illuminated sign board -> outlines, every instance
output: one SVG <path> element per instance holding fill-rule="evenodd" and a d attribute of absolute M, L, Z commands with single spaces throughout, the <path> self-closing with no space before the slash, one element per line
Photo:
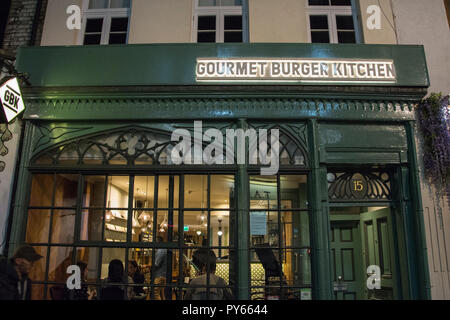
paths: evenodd
<path fill-rule="evenodd" d="M 201 82 L 291 82 L 311 83 L 318 82 L 349 83 L 396 83 L 397 77 L 393 60 L 338 59 L 266 58 L 262 59 L 258 58 L 198 58 L 196 68 L 196 81 Z"/>
<path fill-rule="evenodd" d="M 14 78 L 9 80 L 0 87 L 0 99 L 6 119 L 8 123 L 10 122 L 22 112 L 26 109 L 25 108 L 17 78 Z"/>

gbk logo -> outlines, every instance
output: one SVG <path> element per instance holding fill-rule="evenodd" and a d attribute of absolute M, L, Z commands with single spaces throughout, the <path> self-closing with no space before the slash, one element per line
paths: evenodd
<path fill-rule="evenodd" d="M 381 30 L 381 8 L 377 5 L 370 5 L 369 7 L 368 5 L 366 12 L 369 16 L 367 19 L 366 23 L 367 27 L 369 30 L 373 30 L 378 29 L 376 30 Z"/>
<path fill-rule="evenodd" d="M 81 10 L 79 6 L 75 5 L 71 5 L 67 7 L 66 12 L 69 16 L 66 22 L 66 25 L 69 30 L 73 30 L 75 29 L 80 30 L 81 28 Z"/>
<path fill-rule="evenodd" d="M 17 79 L 13 78 L 8 81 L 0 87 L 0 100 L 3 107 L 3 111 L 5 115 L 8 122 L 12 120 L 22 112 L 25 108 L 22 98 L 21 91 Z"/>

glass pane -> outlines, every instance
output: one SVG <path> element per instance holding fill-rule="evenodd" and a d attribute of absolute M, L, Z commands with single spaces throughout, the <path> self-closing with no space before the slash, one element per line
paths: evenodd
<path fill-rule="evenodd" d="M 144 248 L 130 248 L 128 258 L 128 275 L 133 281 L 133 285 L 132 287 L 134 295 L 133 300 L 142 300 L 146 299 L 150 291 L 148 286 L 151 281 L 151 273 L 152 253 L 152 249 Z"/>
<path fill-rule="evenodd" d="M 82 211 L 81 222 L 80 240 L 99 241 L 102 239 L 102 230 L 103 214 L 103 210 L 98 210 L 91 209 Z"/>
<path fill-rule="evenodd" d="M 197 38 L 197 42 L 202 43 L 214 43 L 216 40 L 216 33 L 214 32 L 199 32 Z"/>
<path fill-rule="evenodd" d="M 109 176 L 108 179 L 107 201 L 106 204 L 107 208 L 128 208 L 129 180 L 129 176 Z"/>
<path fill-rule="evenodd" d="M 331 0 L 331 5 L 336 6 L 351 6 L 351 0 Z"/>
<path fill-rule="evenodd" d="M 351 15 L 347 15 L 345 16 L 341 15 L 337 15 L 336 18 L 337 29 L 340 30 L 352 30 L 354 29 L 353 18 Z"/>
<path fill-rule="evenodd" d="M 89 9 L 98 9 L 107 8 L 108 6 L 108 1 L 110 0 L 90 0 L 89 3 Z"/>
<path fill-rule="evenodd" d="M 287 211 L 281 213 L 281 221 L 282 247 L 310 247 L 309 217 L 308 212 L 301 212 L 295 211 L 291 212 Z"/>
<path fill-rule="evenodd" d="M 356 43 L 356 41 L 355 32 L 351 31 L 347 32 L 348 31 L 338 31 L 338 42 L 341 43 Z"/>
<path fill-rule="evenodd" d="M 309 0 L 308 2 L 310 6 L 321 5 L 323 5 L 328 6 L 329 4 L 329 0 Z"/>
<path fill-rule="evenodd" d="M 42 174 L 37 174 L 33 175 L 31 193 L 29 206 L 52 206 L 52 202 L 54 179 L 54 174 L 46 175 Z"/>
<path fill-rule="evenodd" d="M 172 196 L 169 192 L 170 180 L 170 176 L 159 176 L 158 191 L 158 208 L 169 208 L 169 199 L 173 196 L 173 207 L 178 209 L 179 205 L 179 176 L 173 176 L 173 194 Z"/>
<path fill-rule="evenodd" d="M 241 6 L 242 4 L 242 0 L 220 0 L 220 5 L 223 6 Z"/>
<path fill-rule="evenodd" d="M 200 246 L 207 246 L 207 221 L 208 213 L 200 211 L 184 211 L 184 241 L 185 245 Z"/>
<path fill-rule="evenodd" d="M 31 300 L 44 300 L 45 292 L 45 286 L 40 284 L 33 284 L 32 282 L 31 287 Z M 47 294 L 47 299 L 49 299 L 49 297 Z"/>
<path fill-rule="evenodd" d="M 328 17 L 325 15 L 311 15 L 310 18 L 310 28 L 313 29 L 328 29 Z"/>
<path fill-rule="evenodd" d="M 34 280 L 35 281 L 45 281 L 45 276 L 47 257 L 47 251 L 48 247 L 45 247 L 33 246 L 34 250 L 40 255 L 44 257 L 38 260 L 39 261 L 34 262 L 33 267 L 29 275 L 30 279 Z"/>
<path fill-rule="evenodd" d="M 73 248 L 69 247 L 50 247 L 49 267 L 48 276 L 49 281 L 61 282 L 65 283 L 67 278 L 67 267 L 72 264 L 72 256 Z"/>
<path fill-rule="evenodd" d="M 26 243 L 48 243 L 49 239 L 50 214 L 50 210 L 29 210 L 28 213 L 27 229 L 26 234 Z"/>
<path fill-rule="evenodd" d="M 224 24 L 225 30 L 242 30 L 242 16 L 225 16 L 224 19 Z"/>
<path fill-rule="evenodd" d="M 86 34 L 84 40 L 84 45 L 99 45 L 101 41 L 101 34 Z M 75 163 L 76 163 L 75 159 L 74 162 Z M 68 164 L 67 162 L 64 164 Z M 61 159 L 60 160 L 61 162 Z"/>
<path fill-rule="evenodd" d="M 74 235 L 75 217 L 76 213 L 72 210 L 54 210 L 53 213 L 52 224 L 52 228 L 51 243 L 74 243 Z"/>
<path fill-rule="evenodd" d="M 87 274 L 85 280 L 86 282 L 91 283 L 98 282 L 97 275 L 98 275 L 99 259 L 99 248 L 84 247 L 80 247 L 76 249 L 77 251 L 77 258 L 76 262 L 83 262 L 87 264 Z"/>
<path fill-rule="evenodd" d="M 230 213 L 223 211 L 217 211 L 211 212 L 210 231 L 211 231 L 210 236 L 211 241 L 210 245 L 216 247 L 229 246 L 230 236 L 230 222 L 229 224 L 230 217 Z M 220 252 L 216 252 L 217 257 L 220 259 L 226 254 L 223 250 L 219 249 Z"/>
<path fill-rule="evenodd" d="M 178 210 L 169 210 L 167 211 L 157 211 L 157 230 L 155 230 L 157 243 L 159 239 L 160 241 L 159 237 L 161 237 L 163 242 L 178 242 L 179 238 L 178 227 Z"/>
<path fill-rule="evenodd" d="M 211 175 L 210 180 L 211 178 L 211 185 L 210 204 L 211 208 L 223 209 L 234 208 L 234 175 Z"/>
<path fill-rule="evenodd" d="M 199 7 L 204 6 L 214 6 L 218 5 L 220 0 L 198 0 L 198 5 Z"/>
<path fill-rule="evenodd" d="M 128 28 L 128 18 L 112 18 L 111 21 L 111 26 L 110 31 L 113 32 L 126 32 Z"/>
<path fill-rule="evenodd" d="M 113 210 L 106 210 L 105 215 L 105 231 L 104 236 L 106 241 L 113 242 L 126 242 L 127 238 L 127 225 L 128 211 L 124 210 L 117 210 L 111 209 Z"/>
<path fill-rule="evenodd" d="M 277 209 L 277 176 L 250 176 L 250 209 Z"/>
<path fill-rule="evenodd" d="M 100 33 L 102 32 L 103 22 L 103 18 L 96 18 L 94 19 L 87 19 L 85 33 Z"/>
<path fill-rule="evenodd" d="M 109 40 L 109 44 L 125 44 L 126 42 L 127 34 L 125 33 L 119 33 L 115 34 L 110 34 Z"/>
<path fill-rule="evenodd" d="M 231 42 L 239 43 L 243 41 L 242 32 L 225 32 L 224 35 L 224 42 L 228 43 Z"/>
<path fill-rule="evenodd" d="M 311 33 L 311 42 L 314 43 L 330 43 L 329 34 L 329 32 L 328 31 L 324 31 L 316 32 L 318 31 L 314 31 L 312 32 Z"/>
<path fill-rule="evenodd" d="M 208 204 L 207 192 L 208 184 L 207 175 L 185 175 L 184 186 L 184 204 L 186 208 L 206 208 Z"/>
<path fill-rule="evenodd" d="M 124 272 L 125 268 L 124 261 L 125 263 L 125 249 L 121 248 L 102 248 L 102 253 L 101 278 L 101 279 L 108 280 L 107 282 L 115 282 L 124 283 L 127 279 Z M 117 273 L 114 272 L 110 274 L 108 268 L 112 260 L 119 260 L 122 264 L 123 268 L 121 273 L 120 271 L 120 267 Z M 113 277 L 111 279 L 107 279 L 109 275 Z M 113 266 L 114 264 L 117 262 L 113 262 Z"/>
<path fill-rule="evenodd" d="M 252 246 L 279 246 L 280 234 L 280 230 L 278 222 L 278 212 L 274 211 L 250 211 L 250 242 Z"/>
<path fill-rule="evenodd" d="M 298 250 L 283 250 L 282 257 L 282 266 L 283 274 L 285 278 L 285 284 L 289 286 L 311 286 L 311 264 L 310 249 L 300 249 Z M 287 298 L 292 297 L 298 299 L 300 295 L 299 294 L 299 289 L 295 289 L 291 288 L 286 292 Z"/>
<path fill-rule="evenodd" d="M 105 206 L 105 200 L 104 202 L 105 194 L 105 184 L 106 176 L 84 176 L 83 200 L 83 207 L 101 207 Z"/>
<path fill-rule="evenodd" d="M 281 203 L 282 209 L 288 209 L 295 208 L 304 209 L 308 209 L 307 200 L 307 175 L 281 175 L 280 178 L 280 189 Z"/>
<path fill-rule="evenodd" d="M 216 16 L 198 16 L 198 30 L 216 30 Z"/>
<path fill-rule="evenodd" d="M 154 194 L 155 176 L 136 176 L 134 182 L 134 199 L 133 203 L 135 208 L 154 208 Z"/>
<path fill-rule="evenodd" d="M 153 232 L 153 210 L 133 210 L 132 224 L 133 228 L 132 235 L 132 241 L 137 242 L 135 241 L 144 242 L 152 242 Z"/>
<path fill-rule="evenodd" d="M 110 0 L 110 8 L 130 8 L 130 0 Z"/>
<path fill-rule="evenodd" d="M 76 207 L 77 196 L 78 182 L 78 175 L 60 174 L 56 174 L 56 184 L 54 204 L 55 207 Z"/>

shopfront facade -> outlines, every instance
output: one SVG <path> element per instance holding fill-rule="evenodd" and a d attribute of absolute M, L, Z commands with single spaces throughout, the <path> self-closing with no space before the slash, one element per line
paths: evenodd
<path fill-rule="evenodd" d="M 55 299 L 58 286 L 65 284 L 67 266 L 83 261 L 88 264 L 88 281 L 94 287 L 107 277 L 109 261 L 119 258 L 128 270 L 128 261 L 135 260 L 144 272 L 146 299 L 156 299 L 158 288 L 163 288 L 166 299 L 180 299 L 197 271 L 191 261 L 194 250 L 208 247 L 217 255 L 216 275 L 223 277 L 236 299 L 428 299 L 430 294 L 426 248 L 414 140 L 414 106 L 425 94 L 429 84 L 423 47 L 417 46 L 299 44 L 157 44 L 147 45 L 24 48 L 18 55 L 18 71 L 29 73 L 31 86 L 23 89 L 26 103 L 24 140 L 9 243 L 10 253 L 21 243 L 30 243 L 44 256 L 33 271 L 35 299 Z M 229 138 L 228 131 L 240 129 L 246 134 L 277 131 L 279 146 L 278 168 L 270 174 L 261 174 L 266 165 L 250 157 L 251 142 L 242 145 L 247 161 L 239 161 L 239 142 Z M 178 129 L 192 136 L 192 162 L 179 164 L 172 158 L 178 142 L 172 135 Z M 195 152 L 209 150 L 212 132 L 222 134 L 224 161 L 211 164 Z M 152 274 L 158 252 L 167 249 L 166 283 L 161 284 Z M 325 79 L 333 66 L 351 65 L 347 71 L 337 71 L 338 77 Z M 379 287 L 368 286 L 371 269 L 380 273 Z M 279 67 L 284 76 L 271 77 L 262 69 Z"/>

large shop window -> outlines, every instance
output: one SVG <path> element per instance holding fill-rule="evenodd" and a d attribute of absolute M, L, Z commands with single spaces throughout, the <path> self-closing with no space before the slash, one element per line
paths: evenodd
<path fill-rule="evenodd" d="M 123 44 L 127 43 L 128 28 L 130 13 L 130 0 L 89 0 L 88 9 L 84 12 L 83 29 L 83 35 L 82 44 L 87 45 L 112 44 Z"/>
<path fill-rule="evenodd" d="M 353 21 L 351 4 L 351 0 L 309 0 L 307 9 L 308 15 L 308 20 L 310 33 L 309 34 L 311 43 L 356 43 L 355 27 Z"/>
<path fill-rule="evenodd" d="M 83 262 L 87 264 L 84 284 L 93 295 L 102 300 L 118 294 L 125 299 L 174 300 L 195 299 L 196 295 L 208 299 L 214 299 L 216 294 L 235 297 L 235 223 L 236 219 L 234 187 L 234 175 L 217 174 L 129 175 L 75 174 L 33 174 L 26 229 L 26 242 L 34 246 L 44 258 L 37 262 L 30 277 L 34 280 L 32 299 L 54 299 L 75 298 L 63 288 L 68 276 L 66 272 L 68 265 Z M 113 281 L 108 271 L 111 264 L 122 265 L 124 269 L 119 281 Z"/>
<path fill-rule="evenodd" d="M 194 27 L 193 42 L 210 42 L 214 43 L 233 42 L 243 42 L 243 25 L 242 4 L 242 0 L 195 0 Z"/>
<path fill-rule="evenodd" d="M 273 300 L 290 299 L 311 299 L 311 256 L 309 222 L 309 215 L 307 199 L 307 175 L 285 175 L 281 174 L 274 176 L 250 176 L 250 233 L 250 263 L 251 285 L 251 299 L 258 300 L 269 299 Z"/>

